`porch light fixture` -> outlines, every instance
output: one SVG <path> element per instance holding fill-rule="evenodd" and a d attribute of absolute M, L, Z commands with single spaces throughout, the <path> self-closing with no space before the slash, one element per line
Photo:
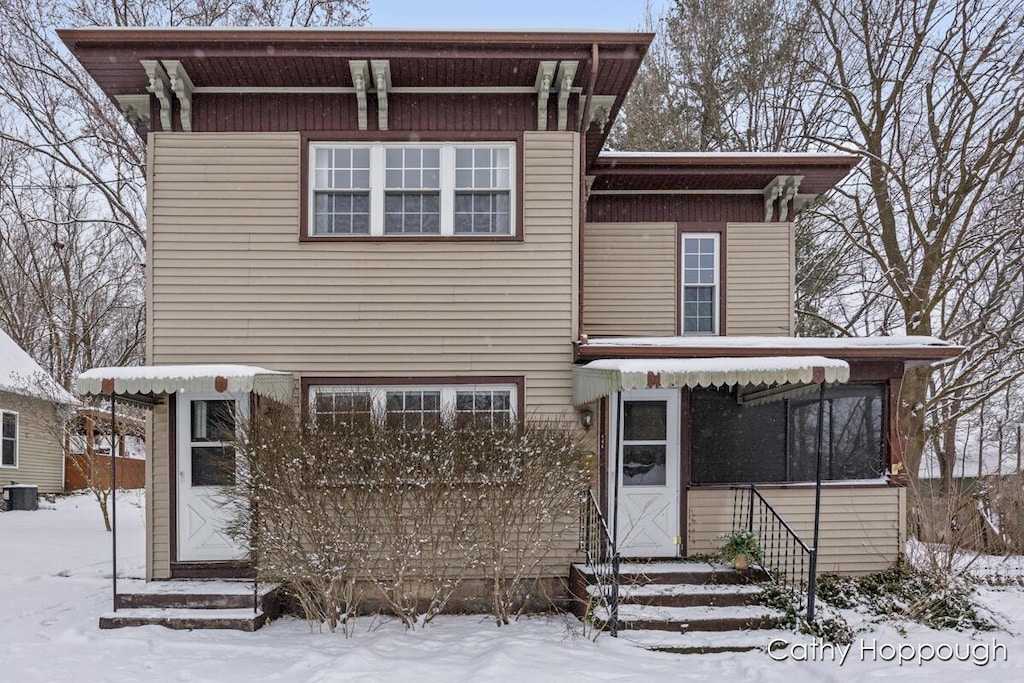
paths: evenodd
<path fill-rule="evenodd" d="M 593 410 L 589 408 L 585 408 L 579 411 L 579 419 L 581 426 L 587 429 L 592 428 L 594 416 Z"/>

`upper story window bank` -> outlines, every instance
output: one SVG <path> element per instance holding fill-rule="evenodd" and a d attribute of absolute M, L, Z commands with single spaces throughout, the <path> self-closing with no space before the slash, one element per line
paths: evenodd
<path fill-rule="evenodd" d="M 513 180 L 516 174 L 514 143 L 318 143 L 311 143 L 310 154 L 308 220 L 310 237 L 364 236 L 377 237 L 428 236 L 514 236 L 516 231 Z"/>

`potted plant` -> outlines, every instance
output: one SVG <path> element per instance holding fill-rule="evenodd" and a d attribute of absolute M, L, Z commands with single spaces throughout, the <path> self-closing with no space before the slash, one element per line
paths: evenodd
<path fill-rule="evenodd" d="M 759 562 L 764 558 L 758 535 L 751 531 L 735 531 L 723 536 L 723 545 L 720 553 L 725 560 L 732 561 L 735 569 L 740 570 L 746 570 L 749 566 L 750 559 Z"/>

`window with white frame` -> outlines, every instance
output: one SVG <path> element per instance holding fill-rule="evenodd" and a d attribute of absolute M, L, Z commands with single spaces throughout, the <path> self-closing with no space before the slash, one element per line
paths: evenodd
<path fill-rule="evenodd" d="M 512 189 L 514 174 L 514 143 L 312 143 L 310 147 L 310 237 L 350 236 L 513 236 L 516 230 L 512 219 L 515 199 Z"/>
<path fill-rule="evenodd" d="M 429 429 L 443 420 L 454 420 L 458 426 L 480 421 L 493 427 L 509 423 L 515 418 L 515 407 L 518 399 L 516 385 L 458 385 L 376 386 L 315 385 L 310 387 L 308 399 L 314 415 L 342 420 L 369 418 L 376 422 L 407 429 Z"/>
<path fill-rule="evenodd" d="M 13 412 L 4 411 L 0 411 L 0 466 L 14 468 L 18 467 L 18 414 Z"/>
<path fill-rule="evenodd" d="M 719 239 L 717 234 L 696 233 L 681 235 L 682 262 L 681 313 L 681 330 L 683 334 L 714 334 L 718 333 Z"/>

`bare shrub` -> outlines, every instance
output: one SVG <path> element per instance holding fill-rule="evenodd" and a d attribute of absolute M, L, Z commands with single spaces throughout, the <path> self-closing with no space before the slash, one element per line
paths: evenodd
<path fill-rule="evenodd" d="M 237 447 L 244 465 L 233 492 L 232 534 L 247 544 L 260 580 L 289 583 L 307 619 L 335 630 L 371 601 L 358 590 L 365 586 L 384 611 L 397 617 L 409 628 L 428 623 L 445 610 L 466 577 L 484 578 L 490 583 L 492 608 L 497 624 L 507 623 L 528 600 L 547 556 L 574 543 L 579 498 L 589 479 L 572 429 L 558 424 L 457 424 L 447 419 L 425 430 L 411 430 L 368 418 L 342 421 L 298 419 L 291 410 L 258 411 Z"/>

